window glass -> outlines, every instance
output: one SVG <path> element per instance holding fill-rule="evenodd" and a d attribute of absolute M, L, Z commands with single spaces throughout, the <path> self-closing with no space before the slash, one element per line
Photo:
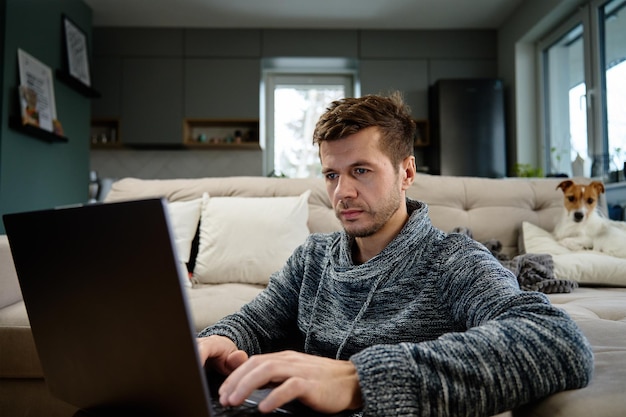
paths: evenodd
<path fill-rule="evenodd" d="M 548 173 L 553 175 L 560 174 L 572 175 L 573 171 L 578 175 L 589 175 L 590 160 L 588 152 L 586 99 L 586 89 L 584 69 L 583 26 L 579 24 L 543 50 L 545 93 L 545 101 L 546 121 L 545 130 L 547 141 L 546 154 Z"/>
<path fill-rule="evenodd" d="M 623 170 L 626 159 L 626 31 L 626 0 L 613 0 L 601 7 L 600 20 L 602 45 L 601 45 L 604 76 L 603 80 L 606 100 L 606 125 L 608 153 L 609 157 L 608 164 L 609 180 L 615 181 L 619 179 L 618 172 Z"/>
<path fill-rule="evenodd" d="M 312 143 L 314 128 L 319 118 L 332 101 L 346 97 L 353 97 L 358 88 L 355 82 L 356 74 L 350 63 L 330 61 L 288 60 L 283 59 L 267 62 L 268 68 L 265 72 L 262 93 L 264 105 L 262 109 L 263 136 L 261 142 L 264 152 L 264 174 L 270 176 L 283 176 L 291 178 L 300 178 L 321 177 L 321 167 L 318 154 L 318 147 Z"/>
<path fill-rule="evenodd" d="M 333 85 L 312 85 L 308 84 L 298 85 L 277 84 L 274 89 L 274 174 L 286 176 L 292 178 L 304 178 L 321 176 L 321 167 L 318 155 L 318 147 L 313 145 L 312 140 L 314 128 L 318 119 L 332 101 L 346 96 L 346 92 L 343 84 Z"/>

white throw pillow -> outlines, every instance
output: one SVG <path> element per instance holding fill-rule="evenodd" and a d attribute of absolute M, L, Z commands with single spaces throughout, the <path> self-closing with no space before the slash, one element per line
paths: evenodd
<path fill-rule="evenodd" d="M 208 195 L 206 192 L 202 198 L 189 201 L 182 201 L 170 202 L 166 205 L 175 243 L 178 258 L 182 273 L 187 271 L 186 263 L 189 261 L 193 240 L 199 223 L 203 198 L 208 200 Z M 191 286 L 191 280 L 186 280 L 184 285 Z"/>
<path fill-rule="evenodd" d="M 626 259 L 614 257 L 595 251 L 571 251 L 557 242 L 551 233 L 529 222 L 523 222 L 522 229 L 524 249 L 525 253 L 544 253 L 552 255 L 554 262 L 554 271 L 556 278 L 573 280 L 581 284 L 594 285 L 626 286 Z"/>
<path fill-rule="evenodd" d="M 200 238 L 198 252 L 193 273 L 194 281 L 205 284 L 232 283 L 267 284 L 271 274 L 281 269 L 288 258 L 297 247 L 304 242 L 310 232 L 307 226 L 308 214 L 308 201 L 310 190 L 299 196 L 289 197 L 211 197 L 203 201 L 200 224 Z"/>

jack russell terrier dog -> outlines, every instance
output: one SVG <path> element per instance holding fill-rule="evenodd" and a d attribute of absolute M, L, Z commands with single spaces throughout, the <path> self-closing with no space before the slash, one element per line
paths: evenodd
<path fill-rule="evenodd" d="M 597 209 L 597 205 L 600 195 L 606 191 L 602 182 L 594 181 L 587 185 L 575 183 L 568 179 L 558 184 L 557 189 L 561 189 L 564 195 L 564 212 L 553 232 L 554 237 L 560 244 L 573 251 L 586 250 L 598 251 L 615 257 L 626 258 L 626 222 L 614 221 L 602 216 Z"/>

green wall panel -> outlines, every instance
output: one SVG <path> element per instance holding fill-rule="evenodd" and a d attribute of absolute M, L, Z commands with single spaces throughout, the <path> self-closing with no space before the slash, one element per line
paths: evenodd
<path fill-rule="evenodd" d="M 89 136 L 91 112 L 90 99 L 58 80 L 55 75 L 56 70 L 64 68 L 64 52 L 62 30 L 62 14 L 66 15 L 87 33 L 88 38 L 91 42 L 91 9 L 81 0 L 3 0 L 4 13 L 0 15 L 4 29 L 2 64 L 2 120 L 0 134 L 0 214 L 22 211 L 86 202 L 88 195 L 89 149 Z M 62 123 L 67 142 L 46 142 L 10 128 L 9 118 L 18 114 L 17 88 L 19 81 L 17 57 L 19 47 L 51 68 L 53 75 L 57 117 Z M 4 225 L 0 223 L 0 233 L 4 233 Z"/>

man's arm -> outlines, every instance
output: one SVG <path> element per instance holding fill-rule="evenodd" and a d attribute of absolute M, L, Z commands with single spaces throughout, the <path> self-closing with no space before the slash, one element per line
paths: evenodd
<path fill-rule="evenodd" d="M 298 337 L 297 322 L 298 300 L 303 271 L 303 254 L 306 243 L 295 251 L 288 260 L 283 268 L 272 276 L 267 287 L 256 297 L 241 308 L 241 310 L 222 319 L 215 324 L 206 328 L 199 333 L 199 337 L 214 335 L 224 336 L 234 341 L 238 348 L 245 351 L 250 355 L 270 352 L 284 349 L 286 341 Z"/>
<path fill-rule="evenodd" d="M 551 305 L 543 294 L 521 291 L 514 277 L 490 256 L 471 244 L 460 240 L 438 249 L 442 296 L 457 321 L 465 324 L 467 331 L 445 334 L 432 341 L 372 346 L 349 358 L 357 367 L 366 414 L 374 416 L 402 415 L 411 416 L 436 416 L 448 415 L 461 416 L 494 415 L 559 391 L 583 387 L 589 383 L 593 367 L 593 355 L 589 345 L 576 324 L 562 311 Z"/>

